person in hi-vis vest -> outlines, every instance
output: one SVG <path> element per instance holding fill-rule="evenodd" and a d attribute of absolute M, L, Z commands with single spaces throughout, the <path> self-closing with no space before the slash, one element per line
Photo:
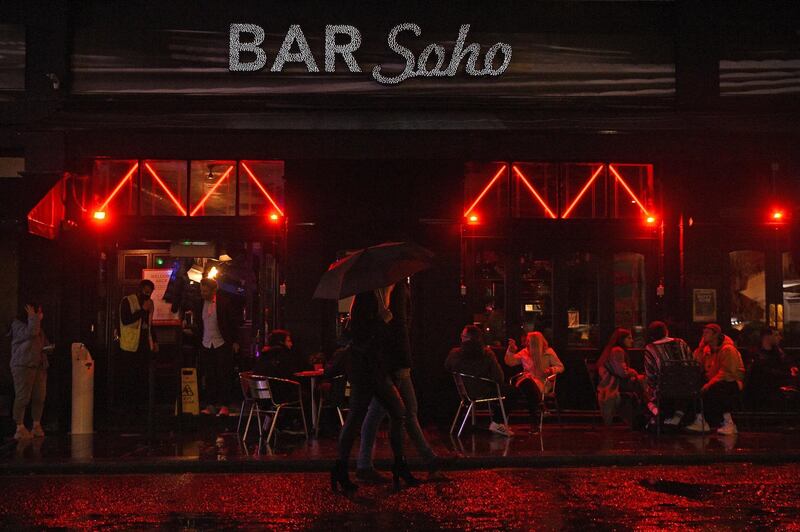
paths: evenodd
<path fill-rule="evenodd" d="M 125 296 L 120 303 L 120 359 L 121 365 L 118 375 L 122 378 L 119 382 L 119 396 L 128 406 L 141 407 L 147 391 L 148 370 L 152 357 L 152 353 L 158 351 L 158 346 L 153 335 L 152 326 L 152 319 L 154 308 L 154 304 L 151 298 L 154 287 L 152 281 L 145 279 L 140 282 L 137 293 Z"/>

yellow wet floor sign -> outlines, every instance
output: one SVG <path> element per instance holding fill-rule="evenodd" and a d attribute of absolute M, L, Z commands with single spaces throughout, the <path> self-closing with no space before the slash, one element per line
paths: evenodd
<path fill-rule="evenodd" d="M 199 415 L 199 399 L 197 377 L 197 372 L 196 368 L 181 368 L 181 389 L 182 411 L 184 414 Z"/>

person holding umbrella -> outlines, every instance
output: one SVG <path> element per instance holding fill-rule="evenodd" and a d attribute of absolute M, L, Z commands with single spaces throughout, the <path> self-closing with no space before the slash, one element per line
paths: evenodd
<path fill-rule="evenodd" d="M 411 474 L 404 456 L 403 442 L 406 408 L 396 387 L 390 378 L 384 358 L 391 347 L 392 331 L 388 324 L 394 317 L 389 308 L 394 284 L 429 266 L 432 253 L 408 243 L 387 243 L 357 251 L 331 265 L 321 280 L 315 292 L 315 298 L 341 299 L 355 294 L 350 314 L 350 380 L 351 386 L 350 409 L 339 439 L 339 457 L 331 473 L 331 487 L 335 491 L 340 487 L 346 492 L 353 492 L 357 486 L 349 480 L 348 463 L 354 442 L 373 396 L 390 415 L 390 439 L 395 461 L 392 469 L 394 489 L 399 489 L 401 478 L 408 486 L 415 486 L 420 482 Z"/>

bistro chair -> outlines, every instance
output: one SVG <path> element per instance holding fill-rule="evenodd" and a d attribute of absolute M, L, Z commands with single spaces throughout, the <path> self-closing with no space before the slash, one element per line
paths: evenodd
<path fill-rule="evenodd" d="M 542 396 L 542 401 L 540 410 L 539 431 L 541 433 L 543 424 L 543 420 L 546 415 L 550 415 L 551 410 L 556 410 L 559 422 L 559 424 L 562 424 L 561 412 L 556 393 L 557 374 L 552 374 L 545 379 L 545 390 Z M 525 376 L 525 372 L 521 372 L 512 376 L 509 380 L 509 385 L 516 387 L 519 381 Z"/>
<path fill-rule="evenodd" d="M 243 399 L 242 402 L 238 419 L 237 428 L 237 435 L 241 432 L 242 423 L 246 412 L 250 413 L 255 403 L 255 402 L 250 391 L 250 379 L 253 374 L 253 371 L 239 372 L 239 381 Z M 257 413 L 257 420 L 260 425 L 261 421 L 260 416 Z"/>
<path fill-rule="evenodd" d="M 656 418 L 657 433 L 659 437 L 661 430 L 662 400 L 685 399 L 691 399 L 695 404 L 696 408 L 699 402 L 699 411 L 705 420 L 703 401 L 701 391 L 703 384 L 703 374 L 702 367 L 695 361 L 673 360 L 667 360 L 661 362 L 658 374 L 658 385 L 655 400 L 658 411 Z"/>
<path fill-rule="evenodd" d="M 500 385 L 496 381 L 486 378 L 455 372 L 452 374 L 460 400 L 460 404 L 452 422 L 450 430 L 450 434 L 452 434 L 462 410 L 466 406 L 467 408 L 456 437 L 460 437 L 467 420 L 471 415 L 473 427 L 475 424 L 475 412 L 480 405 L 486 405 L 491 415 L 489 404 L 493 402 L 498 402 L 500 406 L 505 425 L 509 423 L 503 403 L 505 397 L 501 394 Z M 495 393 L 493 396 L 477 399 L 471 397 L 465 384 L 465 380 L 468 382 L 483 383 L 487 383 L 495 386 Z"/>
<path fill-rule="evenodd" d="M 349 411 L 348 405 L 351 391 L 351 385 L 344 374 L 335 376 L 331 380 L 331 388 L 328 394 L 328 405 L 324 408 L 335 408 L 341 426 L 343 426 L 345 421 L 343 413 Z M 325 400 L 323 396 L 320 396 L 317 414 L 317 425 L 315 428 L 315 436 L 318 438 L 321 415 Z"/>
<path fill-rule="evenodd" d="M 254 413 L 258 416 L 262 414 L 270 418 L 269 429 L 266 440 L 268 446 L 275 430 L 281 412 L 285 410 L 295 410 L 299 412 L 303 422 L 305 436 L 308 438 L 308 432 L 302 398 L 301 384 L 296 381 L 281 378 L 256 375 L 250 375 L 249 380 L 250 393 L 253 400 L 253 405 L 250 410 L 243 439 L 246 439 L 251 421 Z M 296 399 L 292 398 L 284 400 L 273 393 L 273 384 L 280 384 L 275 388 L 290 389 L 296 388 Z M 258 422 L 259 440 L 263 435 L 263 429 L 262 424 Z"/>
<path fill-rule="evenodd" d="M 597 410 L 599 416 L 602 417 L 602 409 L 601 409 L 597 392 L 597 388 L 599 381 L 599 373 L 597 363 L 597 359 L 586 357 L 584 360 L 584 364 L 591 388 L 591 390 Z M 597 418 L 593 417 L 593 423 L 596 424 Z"/>

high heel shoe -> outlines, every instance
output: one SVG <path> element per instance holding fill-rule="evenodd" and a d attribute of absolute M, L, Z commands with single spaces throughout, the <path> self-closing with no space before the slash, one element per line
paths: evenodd
<path fill-rule="evenodd" d="M 401 477 L 408 487 L 413 487 L 418 486 L 421 482 L 413 476 L 404 457 L 399 457 L 395 459 L 392 469 L 392 475 L 393 487 L 395 491 L 400 490 L 400 481 Z"/>
<path fill-rule="evenodd" d="M 351 493 L 357 490 L 357 485 L 350 481 L 348 471 L 347 462 L 341 460 L 337 460 L 331 472 L 331 485 L 332 491 L 337 492 L 337 486 L 341 486 L 342 491 L 345 493 Z"/>

